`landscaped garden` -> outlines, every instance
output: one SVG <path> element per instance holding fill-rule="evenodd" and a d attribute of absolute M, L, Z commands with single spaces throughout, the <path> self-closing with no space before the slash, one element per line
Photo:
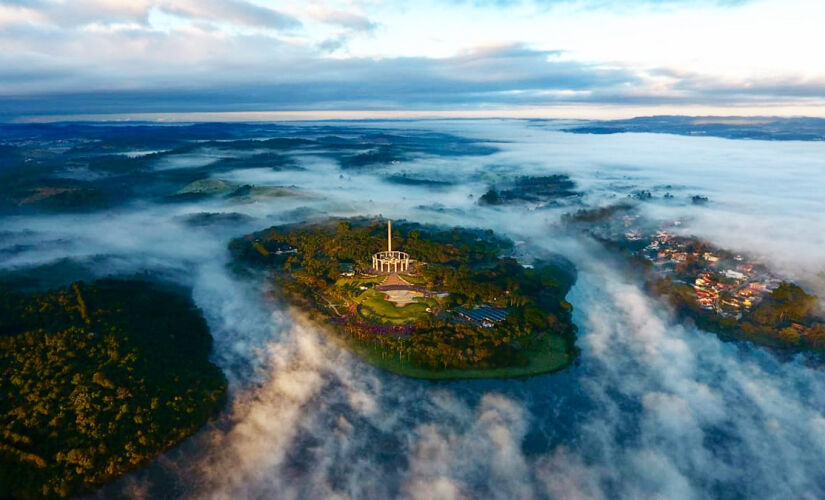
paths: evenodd
<path fill-rule="evenodd" d="M 229 246 L 239 267 L 261 269 L 277 286 L 276 298 L 284 298 L 320 323 L 326 324 L 350 349 L 381 367 L 404 375 L 427 378 L 471 378 L 525 376 L 562 369 L 576 357 L 575 328 L 571 320 L 571 306 L 564 299 L 575 278 L 573 269 L 545 262 L 534 262 L 528 267 L 507 256 L 514 244 L 485 230 L 427 226 L 411 223 L 398 224 L 386 243 L 383 223 L 369 219 L 331 219 L 324 222 L 273 227 L 233 241 Z M 379 254 L 406 267 L 400 272 L 376 270 L 376 255 L 385 244 L 389 251 Z M 384 270 L 394 263 L 378 261 Z M 404 252 L 389 252 L 390 248 L 404 248 Z"/>

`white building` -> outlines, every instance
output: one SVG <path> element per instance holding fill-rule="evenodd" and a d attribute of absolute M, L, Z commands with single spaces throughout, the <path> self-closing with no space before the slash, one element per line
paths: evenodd
<path fill-rule="evenodd" d="M 746 276 L 743 273 L 729 269 L 724 273 L 727 278 L 740 280 L 745 279 Z"/>
<path fill-rule="evenodd" d="M 403 273 L 408 271 L 410 259 L 408 253 L 392 250 L 392 244 L 391 221 L 388 221 L 387 251 L 378 252 L 372 256 L 372 266 L 374 270 L 380 273 Z"/>

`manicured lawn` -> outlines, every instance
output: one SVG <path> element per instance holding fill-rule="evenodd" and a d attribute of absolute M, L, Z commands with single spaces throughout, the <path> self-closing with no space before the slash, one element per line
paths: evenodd
<path fill-rule="evenodd" d="M 384 299 L 384 293 L 372 289 L 364 292 L 358 299 L 359 303 L 372 309 L 378 319 L 383 319 L 396 324 L 403 324 L 413 321 L 422 314 L 428 314 L 425 309 L 431 306 L 426 302 L 419 301 L 400 307 Z"/>

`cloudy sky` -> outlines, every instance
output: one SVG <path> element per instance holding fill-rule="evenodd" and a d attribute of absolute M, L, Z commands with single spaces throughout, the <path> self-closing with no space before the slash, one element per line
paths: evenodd
<path fill-rule="evenodd" d="M 0 0 L 0 119 L 49 115 L 223 112 L 239 113 L 279 111 L 317 116 L 373 116 L 431 114 L 481 116 L 611 117 L 658 113 L 748 115 L 755 114 L 825 116 L 825 69 L 820 52 L 825 43 L 825 2 L 804 0 L 455 0 L 402 2 L 377 0 Z"/>

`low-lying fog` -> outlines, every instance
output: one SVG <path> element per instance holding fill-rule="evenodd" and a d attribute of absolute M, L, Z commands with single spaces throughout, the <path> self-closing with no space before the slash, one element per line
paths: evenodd
<path fill-rule="evenodd" d="M 760 142 L 650 134 L 578 135 L 556 132 L 552 123 L 508 121 L 369 122 L 392 133 L 414 128 L 489 140 L 501 152 L 483 156 L 420 156 L 384 167 L 342 170 L 332 157 L 296 151 L 293 156 L 304 171 L 244 168 L 212 175 L 230 183 L 295 187 L 298 196 L 223 198 L 172 204 L 143 200 L 103 213 L 10 216 L 1 219 L 0 266 L 7 269 L 74 259 L 101 275 L 151 272 L 190 284 L 215 336 L 214 360 L 228 373 L 232 393 L 225 417 L 143 471 L 128 476 L 100 493 L 155 498 L 181 495 L 208 498 L 406 497 L 417 498 L 601 498 L 698 497 L 825 498 L 825 371 L 807 366 L 805 356 L 781 360 L 762 348 L 720 341 L 716 336 L 680 325 L 590 243 L 564 234 L 558 224 L 561 214 L 578 209 L 580 205 L 544 209 L 479 207 L 477 199 L 492 181 L 516 175 L 567 173 L 577 184 L 586 205 L 604 204 L 640 189 L 674 194 L 674 201 L 643 204 L 652 218 L 690 217 L 687 230 L 722 246 L 756 255 L 778 270 L 825 296 L 825 144 L 810 142 Z M 436 383 L 402 378 L 376 370 L 325 339 L 313 326 L 295 322 L 288 310 L 274 309 L 254 283 L 240 280 L 226 270 L 228 239 L 275 224 L 324 214 L 346 216 L 363 214 L 436 223 L 489 227 L 521 242 L 525 258 L 547 252 L 561 253 L 577 265 L 580 277 L 569 297 L 579 329 L 580 363 L 562 373 L 521 380 Z M 186 215 L 201 212 L 243 213 L 251 218 L 200 226 L 187 223 Z M 165 157 L 157 170 L 203 168 L 209 162 L 190 154 L 179 162 Z M 436 185 L 389 182 L 387 171 L 444 183 Z M 708 196 L 707 204 L 691 205 L 692 195 Z M 333 124 L 344 129 L 364 124 Z"/>

